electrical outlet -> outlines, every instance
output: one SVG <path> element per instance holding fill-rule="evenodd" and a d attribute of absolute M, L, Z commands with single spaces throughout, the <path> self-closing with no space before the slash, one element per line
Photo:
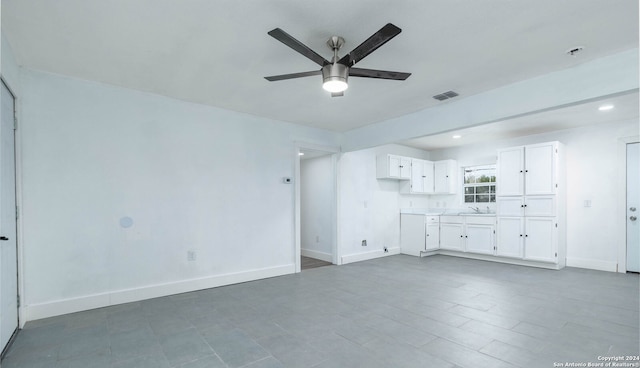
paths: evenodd
<path fill-rule="evenodd" d="M 361 246 L 362 244 L 363 248 L 365 246 L 367 246 L 367 240 L 362 240 Z"/>
<path fill-rule="evenodd" d="M 197 255 L 195 250 L 188 250 L 187 253 L 187 259 L 189 262 L 196 261 Z"/>

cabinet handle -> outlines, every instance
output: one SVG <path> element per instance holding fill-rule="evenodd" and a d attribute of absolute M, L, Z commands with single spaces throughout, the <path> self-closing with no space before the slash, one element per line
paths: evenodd
<path fill-rule="evenodd" d="M 468 236 L 465 236 L 465 238 L 468 238 Z"/>
<path fill-rule="evenodd" d="M 464 235 L 460 235 L 461 239 L 463 236 Z"/>
<path fill-rule="evenodd" d="M 525 173 L 528 173 L 528 170 L 525 170 Z"/>
<path fill-rule="evenodd" d="M 524 207 L 527 207 L 527 204 L 525 204 Z"/>
<path fill-rule="evenodd" d="M 525 235 L 525 237 L 528 237 L 528 235 Z"/>
<path fill-rule="evenodd" d="M 521 208 L 525 207 L 523 206 L 525 205 L 521 205 Z"/>
<path fill-rule="evenodd" d="M 0 241 L 8 241 L 9 239 L 9 238 L 4 236 L 0 236 Z"/>
<path fill-rule="evenodd" d="M 520 234 L 520 237 L 523 237 L 523 234 Z"/>

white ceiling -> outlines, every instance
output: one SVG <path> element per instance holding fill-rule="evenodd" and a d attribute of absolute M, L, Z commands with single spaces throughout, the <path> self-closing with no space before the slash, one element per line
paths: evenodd
<path fill-rule="evenodd" d="M 584 126 L 617 122 L 639 118 L 639 93 L 637 92 L 589 102 L 582 104 L 560 108 L 482 125 L 404 141 L 397 143 L 425 150 L 434 150 L 512 138 L 574 128 Z M 613 109 L 605 111 L 600 111 L 599 106 L 613 105 Z M 453 138 L 454 134 L 460 138 Z"/>
<path fill-rule="evenodd" d="M 265 0 L 120 0 L 98 1 L 74 0 L 2 0 L 2 31 L 12 46 L 19 64 L 32 68 L 149 92 L 269 118 L 338 131 L 345 131 L 447 102 L 437 102 L 431 96 L 450 90 L 458 92 L 462 98 L 517 81 L 558 70 L 638 46 L 638 0 L 489 0 L 479 1 L 459 0 L 437 1 L 411 0 L 391 2 L 387 0 L 319 1 Z M 334 34 L 346 38 L 344 51 L 348 52 L 389 21 L 403 29 L 402 33 L 359 63 L 358 67 L 409 72 L 413 75 L 405 82 L 352 78 L 345 97 L 332 98 L 322 90 L 320 76 L 268 83 L 263 76 L 315 70 L 317 65 L 266 34 L 278 26 L 328 59 L 332 55 L 324 42 Z M 575 46 L 584 46 L 585 50 L 575 58 L 566 55 L 564 51 Z"/>

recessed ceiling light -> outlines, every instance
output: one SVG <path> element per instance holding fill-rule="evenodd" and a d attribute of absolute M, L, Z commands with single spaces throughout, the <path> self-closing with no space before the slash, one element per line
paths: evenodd
<path fill-rule="evenodd" d="M 459 139 L 463 136 L 459 135 L 453 135 L 452 138 L 455 139 Z"/>
<path fill-rule="evenodd" d="M 300 155 L 298 156 L 304 156 L 304 153 L 302 152 L 297 153 Z"/>
<path fill-rule="evenodd" d="M 599 111 L 606 111 L 610 110 L 614 108 L 614 105 L 610 105 L 610 104 L 608 105 L 603 105 L 598 108 Z"/>

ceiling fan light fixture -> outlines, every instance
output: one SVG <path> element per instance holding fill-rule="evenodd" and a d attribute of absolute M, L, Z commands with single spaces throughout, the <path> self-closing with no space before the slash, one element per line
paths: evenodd
<path fill-rule="evenodd" d="M 323 89 L 329 92 L 334 93 L 339 93 L 344 91 L 349 87 L 347 82 L 349 70 L 345 65 L 338 63 L 334 63 L 326 65 L 322 68 L 323 82 Z"/>

